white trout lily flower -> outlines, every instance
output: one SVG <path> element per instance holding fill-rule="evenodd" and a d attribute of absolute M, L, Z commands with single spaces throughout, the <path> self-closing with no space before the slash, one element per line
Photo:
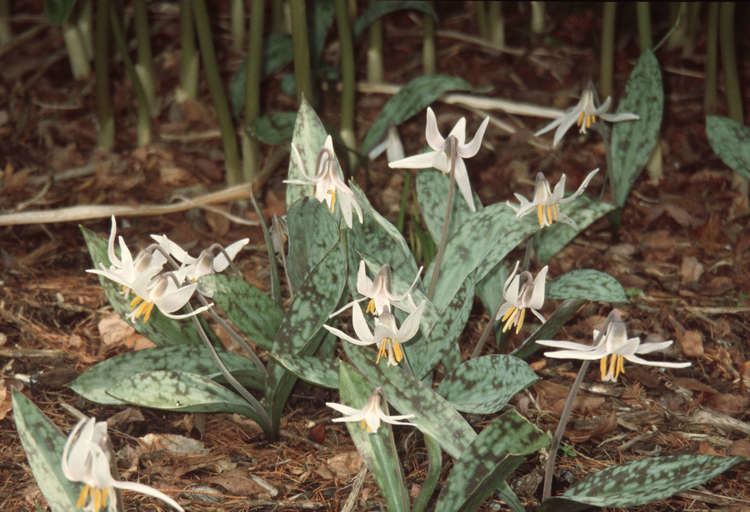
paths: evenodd
<path fill-rule="evenodd" d="M 221 272 L 227 268 L 238 254 L 249 242 L 249 238 L 243 238 L 225 247 L 216 244 L 210 248 L 201 252 L 198 257 L 193 257 L 181 247 L 165 235 L 151 235 L 152 239 L 166 252 L 183 266 L 177 273 L 188 282 L 196 282 L 203 276 Z"/>
<path fill-rule="evenodd" d="M 140 292 L 136 291 L 137 295 L 130 303 L 131 313 L 127 316 L 133 323 L 142 315 L 144 323 L 148 322 L 154 307 L 158 308 L 161 313 L 170 319 L 185 319 L 199 314 L 213 306 L 212 302 L 185 314 L 174 314 L 187 305 L 198 287 L 198 283 L 191 283 L 184 286 L 177 285 L 180 279 L 168 274 L 163 274 L 155 278 L 146 289 Z"/>
<path fill-rule="evenodd" d="M 545 297 L 545 281 L 549 266 L 544 266 L 534 278 L 530 272 L 525 271 L 518 274 L 519 262 L 516 262 L 514 270 L 505 282 L 503 293 L 504 302 L 499 309 L 496 319 L 504 322 L 502 331 L 506 332 L 515 326 L 515 333 L 519 334 L 524 322 L 526 309 L 528 309 L 544 324 L 545 318 L 538 310 L 542 308 Z"/>
<path fill-rule="evenodd" d="M 357 339 L 337 329 L 324 324 L 324 328 L 341 339 L 360 346 L 376 345 L 378 349 L 377 357 L 375 363 L 379 364 L 381 358 L 387 355 L 388 366 L 396 366 L 404 359 L 404 353 L 401 345 L 410 340 L 417 334 L 424 308 L 425 302 L 416 308 L 404 321 L 401 326 L 397 327 L 395 319 L 391 313 L 386 311 L 380 316 L 375 318 L 374 332 L 370 330 L 363 312 L 359 304 L 353 304 L 352 323 Z"/>
<path fill-rule="evenodd" d="M 365 261 L 361 259 L 357 276 L 357 290 L 363 297 L 350 302 L 334 313 L 330 317 L 336 316 L 356 303 L 369 299 L 366 309 L 366 313 L 378 315 L 391 311 L 391 306 L 410 314 L 417 308 L 410 294 L 418 281 L 422 270 L 421 266 L 409 288 L 402 294 L 395 294 L 391 291 L 390 278 L 390 269 L 386 264 L 382 267 L 372 280 L 367 275 Z"/>
<path fill-rule="evenodd" d="M 93 417 L 80 420 L 68 437 L 64 446 L 61 465 L 63 473 L 69 481 L 84 483 L 75 507 L 86 511 L 97 512 L 105 509 L 112 512 L 118 511 L 116 489 L 133 491 L 159 499 L 180 512 L 184 509 L 169 496 L 144 484 L 114 480 L 111 474 L 106 422 L 97 422 Z"/>
<path fill-rule="evenodd" d="M 545 357 L 586 360 L 600 360 L 600 372 L 601 380 L 607 382 L 616 382 L 620 374 L 624 374 L 624 360 L 644 365 L 668 368 L 684 368 L 690 366 L 689 362 L 676 362 L 650 361 L 640 358 L 638 354 L 645 354 L 666 349 L 673 344 L 672 340 L 650 343 L 641 343 L 639 336 L 631 338 L 627 336 L 626 325 L 617 312 L 613 312 L 605 333 L 597 345 L 587 345 L 568 341 L 546 340 L 536 340 L 538 344 L 550 347 L 563 349 L 544 353 Z M 593 330 L 594 342 L 600 337 L 600 330 Z"/>
<path fill-rule="evenodd" d="M 553 140 L 553 147 L 557 146 L 567 132 L 574 124 L 578 125 L 580 134 L 585 134 L 590 127 L 600 118 L 605 121 L 612 122 L 631 121 L 640 119 L 638 115 L 631 113 L 624 113 L 610 114 L 608 111 L 611 105 L 611 98 L 607 97 L 605 101 L 598 108 L 595 104 L 595 93 L 592 85 L 589 85 L 583 92 L 577 105 L 566 111 L 557 118 L 545 126 L 534 135 L 538 136 L 557 128 Z"/>
<path fill-rule="evenodd" d="M 335 155 L 331 135 L 326 137 L 323 148 L 318 156 L 317 167 L 314 175 L 307 174 L 299 152 L 293 143 L 291 147 L 292 157 L 304 178 L 284 180 L 284 183 L 295 185 L 314 186 L 314 194 L 317 200 L 326 203 L 332 213 L 335 212 L 335 207 L 338 201 L 343 218 L 348 228 L 352 229 L 352 210 L 356 211 L 359 221 L 363 223 L 363 214 L 353 192 L 343 181 Z"/>
<path fill-rule="evenodd" d="M 505 202 L 514 211 L 517 217 L 522 217 L 536 210 L 539 226 L 543 228 L 550 225 L 559 220 L 575 227 L 575 222 L 569 217 L 560 211 L 560 205 L 570 202 L 582 194 L 599 169 L 590 171 L 577 190 L 568 197 L 564 197 L 566 178 L 564 173 L 552 191 L 549 182 L 540 171 L 536 176 L 533 200 L 530 201 L 520 194 L 514 192 L 514 195 L 519 202 L 518 206 Z"/>
<path fill-rule="evenodd" d="M 402 415 L 386 415 L 382 410 L 380 406 L 381 397 L 380 396 L 381 388 L 376 388 L 366 404 L 362 409 L 358 409 L 338 403 L 327 402 L 327 406 L 345 415 L 345 416 L 332 419 L 333 422 L 361 422 L 362 427 L 370 434 L 378 432 L 381 422 L 397 425 L 401 425 L 414 426 L 414 424 L 403 421 L 414 417 L 414 414 Z"/>
<path fill-rule="evenodd" d="M 489 121 L 488 117 L 483 120 L 473 139 L 469 142 L 465 142 L 466 136 L 466 121 L 465 117 L 461 117 L 445 139 L 440 134 L 435 114 L 429 106 L 427 110 L 426 132 L 425 136 L 428 144 L 432 151 L 388 163 L 390 168 L 400 168 L 413 169 L 434 168 L 450 175 L 452 160 L 454 161 L 454 178 L 459 189 L 472 212 L 476 210 L 466 165 L 463 159 L 474 157 L 478 152 Z"/>

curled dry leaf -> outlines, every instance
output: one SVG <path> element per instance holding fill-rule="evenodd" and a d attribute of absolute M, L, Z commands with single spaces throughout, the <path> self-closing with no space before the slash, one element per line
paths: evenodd
<path fill-rule="evenodd" d="M 684 332 L 680 333 L 676 336 L 678 344 L 684 355 L 688 357 L 700 357 L 704 355 L 703 340 L 703 336 L 701 332 L 694 330 L 685 330 Z"/>

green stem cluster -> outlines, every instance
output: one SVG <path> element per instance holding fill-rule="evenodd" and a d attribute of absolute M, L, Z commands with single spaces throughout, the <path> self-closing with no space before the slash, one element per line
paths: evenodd
<path fill-rule="evenodd" d="M 195 99 L 198 92 L 198 81 L 199 59 L 196 51 L 195 34 L 195 29 L 192 10 L 191 0 L 180 0 L 180 45 L 181 49 L 180 64 L 180 73 L 179 84 L 175 95 L 178 102 Z"/>
<path fill-rule="evenodd" d="M 601 44 L 600 69 L 600 87 L 599 91 L 602 98 L 613 96 L 614 45 L 616 10 L 617 4 L 613 1 L 603 2 L 602 40 Z"/>
<path fill-rule="evenodd" d="M 245 29 L 245 0 L 231 0 L 230 7 L 230 21 L 232 41 L 233 48 L 237 51 L 241 51 L 244 45 Z"/>
<path fill-rule="evenodd" d="M 706 74 L 705 86 L 704 107 L 706 115 L 715 114 L 717 102 L 718 53 L 718 25 L 719 3 L 713 2 L 708 4 L 707 34 L 706 47 L 705 76 Z"/>
<path fill-rule="evenodd" d="M 295 76 L 298 98 L 304 96 L 306 100 L 312 104 L 315 104 L 315 98 L 313 86 L 310 59 L 309 41 L 307 25 L 306 6 L 304 0 L 289 0 L 292 24 L 292 34 Z"/>
<path fill-rule="evenodd" d="M 431 75 L 437 72 L 435 38 L 435 21 L 430 14 L 425 14 L 423 17 L 423 38 L 422 55 L 423 73 L 427 75 Z"/>
<path fill-rule="evenodd" d="M 0 47 L 3 46 L 11 41 L 13 36 L 10 22 L 11 8 L 11 0 L 0 0 Z"/>
<path fill-rule="evenodd" d="M 260 87 L 262 75 L 263 42 L 264 6 L 263 0 L 252 0 L 249 33 L 248 52 L 246 64 L 246 82 L 245 95 L 244 126 L 240 133 L 243 156 L 243 178 L 247 181 L 253 180 L 258 174 L 260 158 L 258 142 L 248 132 L 248 127 L 260 116 Z"/>
<path fill-rule="evenodd" d="M 383 40 L 382 21 L 378 18 L 370 27 L 368 33 L 367 66 L 367 80 L 371 83 L 383 83 Z"/>
<path fill-rule="evenodd" d="M 99 127 L 97 144 L 100 149 L 109 150 L 113 147 L 115 133 L 109 82 L 109 20 L 110 0 L 99 0 L 96 4 L 95 49 L 94 57 L 95 63 L 96 102 Z"/>
<path fill-rule="evenodd" d="M 148 19 L 147 5 L 145 0 L 135 0 L 134 5 L 134 19 L 137 47 L 137 62 L 135 69 L 139 77 L 148 101 L 152 111 L 155 112 L 155 105 L 156 95 L 152 53 L 150 39 L 150 33 Z"/>
<path fill-rule="evenodd" d="M 355 77 L 355 71 L 354 52 L 352 32 L 348 9 L 346 0 L 334 0 L 339 37 L 342 85 L 341 104 L 341 119 L 340 136 L 350 155 L 350 170 L 354 167 L 354 157 L 356 149 L 356 142 L 354 130 Z"/>
<path fill-rule="evenodd" d="M 743 124 L 743 116 L 742 98 L 739 81 L 738 70 L 735 52 L 735 34 L 734 30 L 735 20 L 735 2 L 721 2 L 719 9 L 719 38 L 722 62 L 722 66 L 729 116 L 740 124 Z"/>

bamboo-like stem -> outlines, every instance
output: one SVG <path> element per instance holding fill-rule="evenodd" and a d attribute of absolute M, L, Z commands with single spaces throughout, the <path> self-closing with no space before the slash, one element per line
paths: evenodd
<path fill-rule="evenodd" d="M 725 90 L 727 100 L 729 117 L 743 125 L 743 109 L 735 51 L 735 34 L 734 30 L 735 20 L 735 2 L 721 2 L 719 8 L 719 39 Z"/>
<path fill-rule="evenodd" d="M 281 294 L 278 267 L 275 255 L 272 239 L 262 211 L 256 201 L 254 192 L 251 189 L 250 198 L 260 225 L 266 246 L 271 268 L 271 292 L 275 302 L 281 307 L 283 304 Z"/>
<path fill-rule="evenodd" d="M 0 0 L 0 46 L 3 46 L 11 41 L 13 37 L 10 21 L 11 9 L 11 0 Z"/>
<path fill-rule="evenodd" d="M 641 51 L 652 48 L 653 44 L 651 27 L 650 6 L 650 2 L 636 2 L 637 24 L 638 28 L 639 44 Z"/>
<path fill-rule="evenodd" d="M 148 18 L 148 12 L 146 0 L 135 0 L 134 5 L 134 19 L 137 47 L 137 62 L 135 68 L 145 92 L 152 114 L 155 114 L 157 109 L 155 103 L 156 96 L 155 91 L 155 84 Z"/>
<path fill-rule="evenodd" d="M 285 23 L 285 17 L 284 10 L 285 4 L 284 0 L 272 0 L 271 3 L 271 31 L 275 33 L 281 33 L 286 32 Z"/>
<path fill-rule="evenodd" d="M 670 14 L 670 25 L 674 27 L 667 38 L 667 49 L 673 49 L 683 47 L 686 39 L 687 19 L 687 2 L 678 2 L 680 3 L 669 2 Z"/>
<path fill-rule="evenodd" d="M 180 0 L 180 44 L 181 48 L 180 63 L 180 75 L 179 84 L 175 94 L 176 101 L 181 102 L 196 98 L 198 90 L 198 81 L 199 59 L 196 49 L 195 37 L 195 29 L 193 18 L 191 0 Z"/>
<path fill-rule="evenodd" d="M 312 80 L 307 22 L 306 7 L 304 0 L 289 0 L 291 13 L 295 76 L 298 100 L 304 96 L 308 102 L 315 105 L 315 97 Z"/>
<path fill-rule="evenodd" d="M 264 0 L 252 0 L 247 58 L 244 119 L 243 128 L 240 133 L 243 157 L 243 179 L 250 182 L 257 176 L 260 160 L 259 148 L 257 140 L 249 134 L 247 128 L 256 120 L 260 113 L 260 87 L 262 75 L 264 10 Z"/>
<path fill-rule="evenodd" d="M 123 28 L 121 24 L 121 19 L 117 12 L 114 8 L 110 10 L 110 22 L 115 43 L 122 57 L 126 72 L 136 94 L 137 104 L 137 123 L 136 128 L 137 142 L 138 146 L 144 146 L 149 144 L 151 140 L 151 110 L 148 98 L 135 66 L 129 54 Z"/>
<path fill-rule="evenodd" d="M 398 230 L 402 233 L 404 232 L 405 220 L 411 194 L 412 182 L 413 176 L 411 172 L 404 173 L 400 201 L 399 212 L 396 225 Z"/>
<path fill-rule="evenodd" d="M 422 57 L 423 74 L 430 75 L 437 73 L 435 38 L 435 19 L 430 15 L 426 13 L 423 17 L 423 34 Z"/>
<path fill-rule="evenodd" d="M 99 148 L 109 150 L 113 147 L 115 131 L 109 81 L 109 20 L 110 0 L 99 0 L 96 5 L 95 46 L 95 56 L 96 100 L 98 121 L 99 127 L 97 137 L 97 144 Z"/>
<path fill-rule="evenodd" d="M 91 0 L 85 0 L 82 4 L 78 14 L 77 24 L 80 36 L 90 62 L 93 58 L 94 52 L 92 33 L 93 6 Z"/>
<path fill-rule="evenodd" d="M 599 81 L 601 98 L 605 98 L 613 95 L 613 72 L 614 50 L 615 26 L 616 10 L 617 4 L 613 1 L 603 2 L 602 40 L 601 44 L 600 71 L 600 77 Z"/>
<path fill-rule="evenodd" d="M 245 28 L 245 4 L 244 0 L 231 0 L 230 7 L 230 20 L 232 44 L 233 48 L 237 51 L 241 51 L 244 46 Z"/>
<path fill-rule="evenodd" d="M 370 27 L 368 31 L 367 69 L 367 80 L 371 83 L 383 83 L 383 40 L 382 21 L 378 18 Z"/>
<path fill-rule="evenodd" d="M 543 1 L 532 1 L 531 4 L 531 26 L 530 26 L 532 34 L 538 35 L 543 33 L 545 29 L 545 5 Z"/>
<path fill-rule="evenodd" d="M 489 39 L 489 32 L 487 14 L 487 2 L 483 0 L 472 2 L 475 8 L 475 11 L 477 26 L 480 38 L 487 40 Z"/>
<path fill-rule="evenodd" d="M 687 25 L 685 33 L 685 37 L 682 54 L 684 58 L 692 56 L 694 50 L 696 35 L 698 30 L 702 3 L 700 2 L 689 2 L 687 6 Z"/>
<path fill-rule="evenodd" d="M 457 141 L 455 137 L 449 136 L 447 142 L 448 147 L 447 151 L 450 159 L 449 186 L 444 219 L 441 229 L 441 234 L 435 259 L 433 265 L 432 277 L 427 292 L 427 299 L 431 301 L 433 299 L 437 284 L 445 251 L 447 245 L 454 206 L 456 185 L 455 173 L 456 159 L 459 158 L 458 151 Z"/>
<path fill-rule="evenodd" d="M 718 51 L 718 22 L 719 4 L 711 1 L 708 5 L 708 10 L 705 73 L 706 77 L 705 84 L 704 108 L 706 116 L 715 113 L 717 102 Z"/>
<path fill-rule="evenodd" d="M 85 45 L 84 40 L 77 24 L 74 21 L 64 23 L 62 28 L 63 36 L 70 64 L 71 72 L 75 80 L 84 80 L 90 76 L 91 70 L 89 63 L 90 58 Z"/>
<path fill-rule="evenodd" d="M 207 10 L 204 0 L 192 0 L 193 14 L 200 48 L 205 70 L 206 78 L 216 111 L 223 144 L 225 158 L 226 176 L 227 183 L 231 185 L 239 183 L 242 179 L 241 173 L 242 171 L 240 163 L 235 130 L 232 120 L 215 53 Z"/>
<path fill-rule="evenodd" d="M 504 20 L 502 12 L 502 3 L 499 1 L 491 1 L 487 6 L 488 30 L 488 40 L 499 49 L 505 48 L 505 33 Z"/>
<path fill-rule="evenodd" d="M 340 65 L 342 81 L 341 104 L 341 118 L 340 135 L 343 142 L 347 148 L 349 157 L 350 169 L 354 169 L 356 149 L 356 142 L 354 130 L 355 79 L 355 68 L 352 32 L 347 2 L 346 0 L 334 0 L 340 48 Z"/>

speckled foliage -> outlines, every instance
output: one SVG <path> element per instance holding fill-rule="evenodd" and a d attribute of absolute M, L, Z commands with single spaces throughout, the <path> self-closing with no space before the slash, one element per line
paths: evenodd
<path fill-rule="evenodd" d="M 717 116 L 708 116 L 706 120 L 706 131 L 709 142 L 713 150 L 725 164 L 746 179 L 750 179 L 750 129 L 729 118 Z"/>

